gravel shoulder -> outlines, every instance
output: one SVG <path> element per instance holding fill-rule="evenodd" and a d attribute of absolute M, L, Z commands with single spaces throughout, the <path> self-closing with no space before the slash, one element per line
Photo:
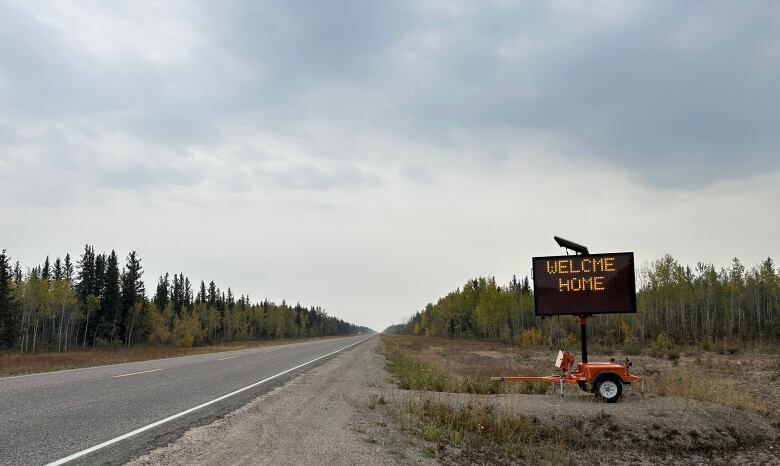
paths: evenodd
<path fill-rule="evenodd" d="M 395 419 L 377 406 L 392 389 L 388 384 L 383 359 L 376 351 L 378 337 L 341 353 L 332 359 L 301 374 L 287 384 L 259 397 L 237 410 L 210 424 L 192 429 L 171 444 L 151 451 L 128 464 L 136 465 L 203 464 L 235 464 L 316 465 L 329 464 L 358 465 L 436 464 L 435 460 L 425 453 L 426 444 L 400 431 Z"/>

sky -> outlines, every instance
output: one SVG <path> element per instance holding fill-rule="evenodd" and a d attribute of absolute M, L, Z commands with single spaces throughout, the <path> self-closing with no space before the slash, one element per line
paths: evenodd
<path fill-rule="evenodd" d="M 710 262 L 721 268 L 737 257 L 749 266 L 780 252 L 780 27 L 780 3 L 772 1 L 735 2 L 613 1 L 273 1 L 1 1 L 0 6 L 0 247 L 28 267 L 70 251 L 75 258 L 89 242 L 99 251 L 139 252 L 149 291 L 164 271 L 210 281 L 252 298 L 322 306 L 332 315 L 380 330 L 403 319 L 476 276 L 495 276 L 499 283 L 530 274 L 531 257 L 562 253 L 551 238 L 556 234 L 590 246 L 591 252 L 634 251 L 638 267 L 669 253 L 683 263 Z"/>

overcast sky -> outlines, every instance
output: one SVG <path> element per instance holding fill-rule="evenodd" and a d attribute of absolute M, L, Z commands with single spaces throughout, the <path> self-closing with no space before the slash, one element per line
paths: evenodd
<path fill-rule="evenodd" d="M 669 252 L 685 264 L 703 260 L 724 267 L 736 255 L 750 266 L 780 250 L 780 2 L 550 1 L 397 1 L 44 2 L 0 1 L 0 247 L 29 267 L 48 255 L 79 254 L 87 241 L 99 251 L 139 251 L 149 291 L 163 271 L 183 272 L 196 282 L 206 279 L 254 298 L 324 306 L 329 313 L 381 331 L 478 275 L 494 275 L 500 283 L 530 273 L 530 256 L 560 253 L 551 236 L 556 234 L 587 244 L 593 252 L 634 251 L 640 264 Z"/>

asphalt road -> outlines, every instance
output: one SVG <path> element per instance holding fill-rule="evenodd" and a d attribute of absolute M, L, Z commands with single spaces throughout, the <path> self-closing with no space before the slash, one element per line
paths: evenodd
<path fill-rule="evenodd" d="M 300 365 L 366 339 L 364 335 L 242 350 L 12 377 L 0 378 L 0 464 L 44 464 L 59 460 L 254 384 L 269 378 L 274 378 L 239 393 L 75 459 L 76 464 L 118 464 L 171 441 L 193 426 L 208 423 L 330 357 L 337 357 L 337 353 L 296 369 Z"/>

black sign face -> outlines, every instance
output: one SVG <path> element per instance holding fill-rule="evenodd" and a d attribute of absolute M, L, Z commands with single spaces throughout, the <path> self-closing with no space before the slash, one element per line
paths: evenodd
<path fill-rule="evenodd" d="M 539 316 L 562 315 L 583 315 L 613 313 L 636 313 L 636 300 L 634 258 L 632 252 L 620 253 L 567 256 L 533 257 L 533 276 L 535 300 L 535 314 Z"/>

